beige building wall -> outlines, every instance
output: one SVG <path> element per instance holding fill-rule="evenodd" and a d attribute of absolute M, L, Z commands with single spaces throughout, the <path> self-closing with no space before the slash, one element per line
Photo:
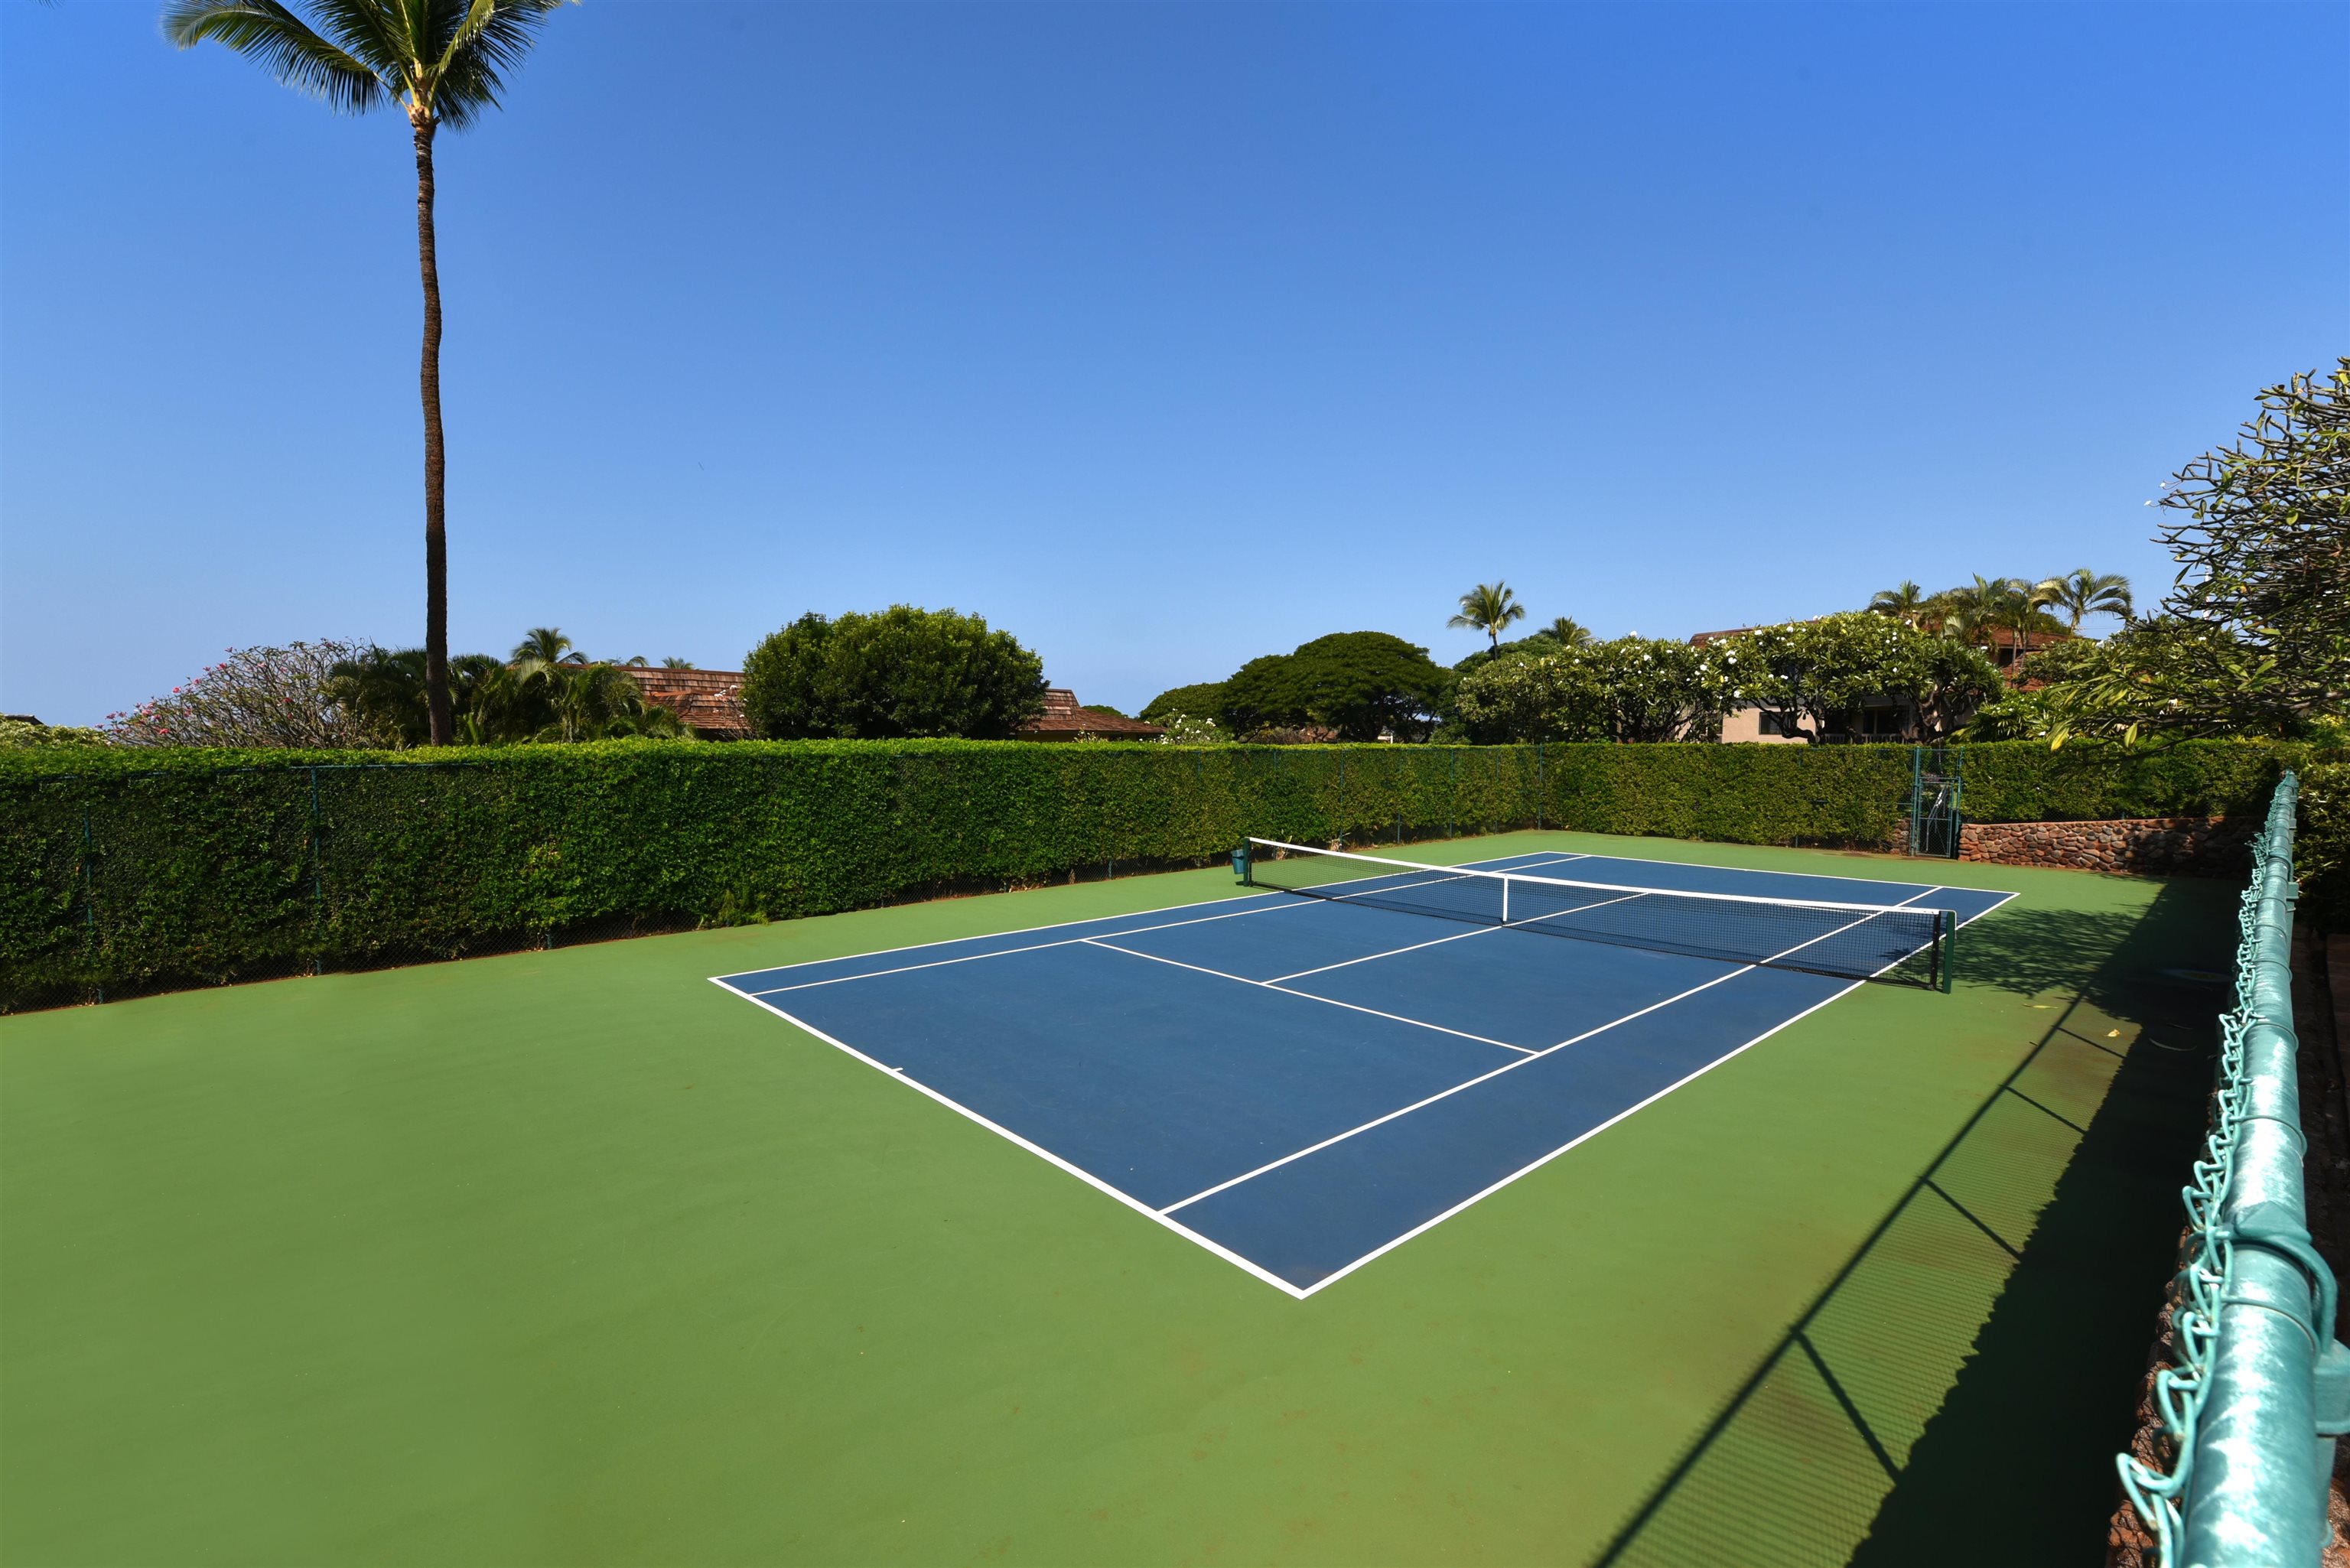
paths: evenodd
<path fill-rule="evenodd" d="M 1724 743 L 1734 742 L 1804 744 L 1803 738 L 1762 732 L 1762 710 L 1749 707 L 1732 710 L 1724 715 L 1721 739 Z"/>

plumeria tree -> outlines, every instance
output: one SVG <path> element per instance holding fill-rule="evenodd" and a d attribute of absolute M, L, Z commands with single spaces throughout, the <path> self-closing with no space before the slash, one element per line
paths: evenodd
<path fill-rule="evenodd" d="M 338 748 L 380 744 L 380 735 L 347 703 L 338 668 L 367 652 L 362 644 L 325 639 L 227 650 L 224 659 L 163 695 L 127 711 L 109 714 L 107 734 L 117 742 L 130 745 Z"/>
<path fill-rule="evenodd" d="M 1728 694 L 1729 667 L 1716 651 L 1669 640 L 1627 638 L 1488 661 L 1461 678 L 1454 691 L 1454 712 L 1471 738 L 1482 742 L 1607 740 L 1648 743 L 1717 737 Z"/>

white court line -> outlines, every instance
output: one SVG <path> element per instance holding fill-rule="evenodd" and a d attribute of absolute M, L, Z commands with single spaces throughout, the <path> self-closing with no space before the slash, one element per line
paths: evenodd
<path fill-rule="evenodd" d="M 907 1084 L 930 1098 L 1036 1156 L 1131 1209 L 1296 1299 L 1304 1299 L 1305 1292 L 1239 1254 L 1164 1216 L 1110 1184 L 896 1068 L 891 1067 L 756 996 L 725 986 L 722 977 L 711 977 L 711 981 L 896 1081 Z"/>
<path fill-rule="evenodd" d="M 1842 927 L 1801 943 L 1758 963 L 1743 964 L 1700 984 L 1533 1054 L 1523 1060 L 1503 1064 L 1482 1075 L 1430 1096 L 1419 1102 L 1389 1113 L 1218 1184 L 1167 1207 L 1159 1212 L 1170 1213 L 1406 1115 L 1506 1073 L 1523 1067 L 1530 1062 L 1577 1044 L 1759 968 L 1764 967 L 1803 948 L 1866 922 L 1873 915 L 1848 922 Z M 1939 889 L 1929 888 L 1905 903 Z M 1835 994 L 1846 994 L 1851 987 Z M 1855 981 L 1853 986 L 1865 982 Z"/>
<path fill-rule="evenodd" d="M 1701 862 L 1658 861 L 1637 857 L 1591 853 L 1581 857 L 1608 859 L 1632 865 L 1685 866 L 1776 877 L 1809 877 L 1861 882 L 1886 888 L 1915 887 L 1919 885 L 1894 879 L 1854 877 L 1828 873 L 1787 871 Z M 1929 890 L 1941 890 L 1989 893 L 2000 890 L 1943 884 Z M 2002 902 L 2018 896 L 2009 892 L 2002 897 Z"/>
<path fill-rule="evenodd" d="M 1534 918 L 1530 920 L 1498 923 L 1459 934 L 1276 977 L 1267 983 L 1279 986 L 1296 979 L 1370 961 L 1498 930 L 1524 929 L 1545 920 L 1648 896 L 1646 891 Z"/>
<path fill-rule="evenodd" d="M 763 1000 L 758 996 L 743 991 L 728 983 L 728 976 L 709 977 L 710 981 L 734 995 L 740 996 L 815 1037 L 851 1056 L 889 1077 L 910 1085 L 927 1096 L 962 1116 L 1035 1155 L 1060 1169 L 1077 1178 L 1087 1185 L 1111 1197 L 1125 1206 L 1149 1218 L 1166 1229 L 1189 1240 L 1223 1260 L 1238 1267 L 1252 1276 L 1270 1284 L 1294 1299 L 1304 1300 L 1356 1271 L 1367 1263 L 1423 1233 L 1436 1225 L 1455 1215 L 1484 1198 L 1548 1163 L 1601 1132 L 1661 1099 L 1715 1067 L 1769 1038 L 1782 1030 L 1856 990 L 1863 981 L 1854 981 L 1821 1002 L 1793 1015 L 1731 1051 L 1726 1053 L 1684 1077 L 1582 1133 L 1559 1147 L 1503 1178 L 1430 1219 L 1414 1227 L 1321 1279 L 1310 1287 L 1298 1287 L 1196 1231 L 1180 1223 L 1098 1178 L 1024 1137 L 900 1071 L 887 1065 L 776 1006 Z M 2012 892 L 2002 894 L 1997 902 L 1956 923 L 1960 929 L 1996 910 L 2021 895 Z M 916 950 L 916 949 L 948 945 L 955 941 L 970 941 L 975 938 L 947 939 L 938 942 L 911 945 L 906 948 L 887 950 L 899 951 Z M 1741 973 L 1746 972 L 1746 969 L 1739 969 L 1695 989 L 1702 990 Z M 1097 923 L 1104 919 L 1114 919 L 1118 917 L 1107 917 L 1086 920 L 1078 920 L 1055 923 L 1061 927 Z M 1179 909 L 1200 907 L 1195 905 L 1170 906 L 1159 910 L 1139 912 L 1143 914 L 1172 912 Z M 1643 1011 L 1650 1011 L 1680 1000 L 1691 992 L 1684 992 L 1681 996 L 1669 999 Z M 1943 889 L 1939 888 L 1930 888 L 1912 896 L 1910 901 L 1930 892 Z M 1495 1072 L 1507 1071 L 1523 1064 L 1523 1063 L 1510 1063 Z M 1284 899 L 1277 907 L 1307 907 L 1311 901 L 1302 905 L 1293 905 Z M 1955 888 L 1950 890 L 1979 892 L 1996 891 L 1991 889 Z M 1564 1046 L 1589 1036 L 1585 1035 L 1560 1044 Z M 1187 1204 L 1198 1200 L 1195 1197 L 1182 1201 Z M 1289 992 L 1284 994 L 1302 995 L 1306 993 Z M 1151 957 L 1146 954 L 1131 954 L 1128 956 Z M 1048 926 L 1032 929 L 1055 929 Z M 1094 942 L 1093 945 L 1107 946 L 1107 943 Z M 1458 1087 L 1464 1088 L 1471 1085 L 1465 1084 Z M 1901 906 L 1885 906 L 1886 909 Z M 1519 1047 L 1508 1047 L 1514 1050 L 1523 1050 Z M 1531 1060 L 1534 1054 L 1530 1054 L 1526 1059 Z M 1896 966 L 1889 964 L 1885 968 L 1889 969 Z M 1843 878 L 1856 880 L 1864 880 L 1860 878 Z M 818 962 L 835 961 L 809 961 Z M 1203 1193 L 1198 1197 L 1204 1197 L 1209 1194 Z M 785 968 L 800 966 L 779 966 Z"/>
<path fill-rule="evenodd" d="M 1855 981 L 1811 1007 L 1791 1016 L 1644 1099 L 1607 1118 L 1559 1147 L 1327 1275 L 1298 1293 L 1303 1300 L 1548 1163 L 1794 1023 L 1849 994 L 1867 981 Z M 1961 928 L 2019 896 L 2012 891 L 1986 909 L 1957 924 Z M 1936 886 L 1912 898 L 1940 890 L 1994 891 Z M 1875 972 L 1880 975 L 1897 965 L 1889 964 Z"/>
<path fill-rule="evenodd" d="M 1259 988 L 1273 990 L 1298 998 L 1360 1012 L 1499 1047 L 1528 1056 L 1534 1054 L 1533 1049 L 1404 1016 L 1305 992 L 1288 990 L 1274 982 L 1259 981 L 1135 950 L 1118 947 L 1107 940 L 1090 938 L 1079 940 L 1087 945 Z"/>

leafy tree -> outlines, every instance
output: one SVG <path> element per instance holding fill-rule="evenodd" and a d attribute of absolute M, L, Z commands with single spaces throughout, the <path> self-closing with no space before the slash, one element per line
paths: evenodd
<path fill-rule="evenodd" d="M 2164 607 L 2168 615 L 2211 634 L 2200 642 L 2208 657 L 2186 661 L 2190 689 L 2178 692 L 2183 725 L 2202 732 L 2250 725 L 2274 731 L 2350 711 L 2350 355 L 2327 375 L 2313 371 L 2263 390 L 2234 444 L 2192 460 L 2176 474 L 2161 504 L 2179 515 L 2158 535 L 2180 565 Z"/>
<path fill-rule="evenodd" d="M 1876 611 L 1835 614 L 1816 620 L 1759 628 L 1712 646 L 1721 649 L 1731 702 L 1755 706 L 1775 718 L 1780 732 L 1817 742 L 1872 698 L 1891 697 L 1914 708 L 1922 739 L 1939 739 L 1964 720 L 1976 703 L 2002 688 L 1997 668 L 1984 656 L 1952 639 L 1931 638 Z"/>
<path fill-rule="evenodd" d="M 416 161 L 418 253 L 424 299 L 420 389 L 423 418 L 427 591 L 426 677 L 431 743 L 449 744 L 454 734 L 448 671 L 444 446 L 440 390 L 442 304 L 437 265 L 433 144 L 440 127 L 463 130 L 499 103 L 504 74 L 519 65 L 556 0 L 313 0 L 312 25 L 283 0 L 168 0 L 162 16 L 165 36 L 183 49 L 210 39 L 254 58 L 282 83 L 323 99 L 336 111 L 357 114 L 396 101 L 406 111 Z"/>
<path fill-rule="evenodd" d="M 764 639 L 745 659 L 742 699 L 754 732 L 765 738 L 1007 737 L 1041 710 L 1045 683 L 1042 660 L 1006 632 L 990 630 L 983 618 L 900 605 L 876 614 L 849 613 L 832 620 L 812 611 Z"/>
<path fill-rule="evenodd" d="M 1511 623 L 1523 618 L 1525 612 L 1506 583 L 1499 580 L 1492 585 L 1480 584 L 1459 598 L 1460 611 L 1446 622 L 1449 628 L 1475 629 L 1485 631 L 1493 649 L 1500 647 L 1500 632 Z"/>
<path fill-rule="evenodd" d="M 1461 677 L 1454 690 L 1453 708 L 1471 742 L 1487 743 L 1603 740 L 1608 738 L 1607 704 L 1595 663 L 1582 649 L 1488 662 Z"/>
<path fill-rule="evenodd" d="M 1564 648 L 1546 643 L 1522 656 L 1492 659 L 1461 680 L 1454 692 L 1454 709 L 1471 740 L 1482 742 L 1586 740 L 1654 742 L 1716 737 L 1727 697 L 1725 667 L 1713 649 L 1700 649 L 1675 640 L 1627 638 Z"/>
<path fill-rule="evenodd" d="M 2110 613 L 2126 622 L 2133 614 L 2131 585 L 2126 577 L 2116 574 L 2095 574 L 2085 566 L 2067 574 L 2045 579 L 2034 587 L 2032 597 L 2038 604 L 2065 612 L 2067 629 L 2077 634 L 2084 618 L 2093 614 Z"/>
<path fill-rule="evenodd" d="M 2181 515 L 2157 535 L 2180 565 L 2162 614 L 2129 623 L 2102 644 L 2058 662 L 2038 655 L 2031 671 L 2040 685 L 1988 706 L 1970 732 L 1991 738 L 2031 736 L 2058 746 L 2075 737 L 2137 742 L 2202 736 L 2324 737 L 2341 733 L 2350 709 L 2350 356 L 2327 377 L 2313 372 L 2261 391 L 2258 410 L 2231 446 L 2202 454 L 2168 481 L 2162 504 Z"/>
<path fill-rule="evenodd" d="M 109 744 L 111 738 L 102 731 L 83 727 L 42 724 L 36 720 L 18 716 L 0 716 L 0 751 Z"/>
<path fill-rule="evenodd" d="M 1224 682 L 1217 681 L 1180 686 L 1161 692 L 1141 710 L 1139 717 L 1147 722 L 1164 725 L 1180 717 L 1211 720 L 1225 710 Z"/>
<path fill-rule="evenodd" d="M 117 742 L 129 745 L 342 748 L 378 743 L 369 726 L 342 701 L 337 668 L 364 651 L 358 645 L 330 640 L 229 650 L 225 658 L 186 682 L 130 711 L 109 714 L 108 734 Z"/>
<path fill-rule="evenodd" d="M 1430 659 L 1426 649 L 1383 632 L 1359 631 L 1326 636 L 1304 644 L 1289 655 L 1264 656 L 1245 665 L 1225 682 L 1224 719 L 1238 732 L 1311 724 L 1330 729 L 1344 740 L 1372 741 L 1389 731 L 1400 741 L 1425 740 L 1448 699 L 1451 683 L 1448 673 Z"/>
<path fill-rule="evenodd" d="M 1872 598 L 1867 607 L 1870 611 L 1889 616 L 1913 626 L 1918 626 L 1927 612 L 1929 598 L 1916 581 L 1905 579 L 1893 589 L 1878 591 Z"/>

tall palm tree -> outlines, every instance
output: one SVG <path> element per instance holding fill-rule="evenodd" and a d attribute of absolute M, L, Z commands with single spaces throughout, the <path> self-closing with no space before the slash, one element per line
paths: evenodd
<path fill-rule="evenodd" d="M 454 739 L 448 670 L 444 444 L 439 381 L 442 318 L 434 224 L 433 142 L 441 126 L 461 130 L 499 102 L 504 74 L 520 63 L 557 0 L 308 0 L 309 20 L 282 0 L 167 0 L 161 23 L 168 40 L 183 49 L 211 39 L 249 57 L 285 84 L 323 99 L 338 112 L 358 114 L 395 101 L 406 111 L 417 168 L 417 231 L 424 306 L 420 388 L 423 416 L 426 557 L 426 684 L 431 742 L 442 746 Z"/>
<path fill-rule="evenodd" d="M 2063 576 L 2050 577 L 2036 585 L 2032 593 L 2036 605 L 2048 607 L 2066 612 L 2069 629 L 2076 633 L 2086 616 L 2107 612 L 2126 620 L 2135 612 L 2129 579 L 2118 574 L 2095 574 L 2084 566 Z"/>
<path fill-rule="evenodd" d="M 1915 627 L 1927 611 L 1929 597 L 1915 581 L 1904 579 L 1895 589 L 1877 591 L 1867 607 L 1869 610 L 1893 617 Z"/>
<path fill-rule="evenodd" d="M 1459 598 L 1461 611 L 1449 618 L 1447 627 L 1486 630 L 1493 649 L 1498 649 L 1499 632 L 1513 621 L 1523 619 L 1526 612 L 1504 581 L 1490 585 L 1480 584 Z"/>

